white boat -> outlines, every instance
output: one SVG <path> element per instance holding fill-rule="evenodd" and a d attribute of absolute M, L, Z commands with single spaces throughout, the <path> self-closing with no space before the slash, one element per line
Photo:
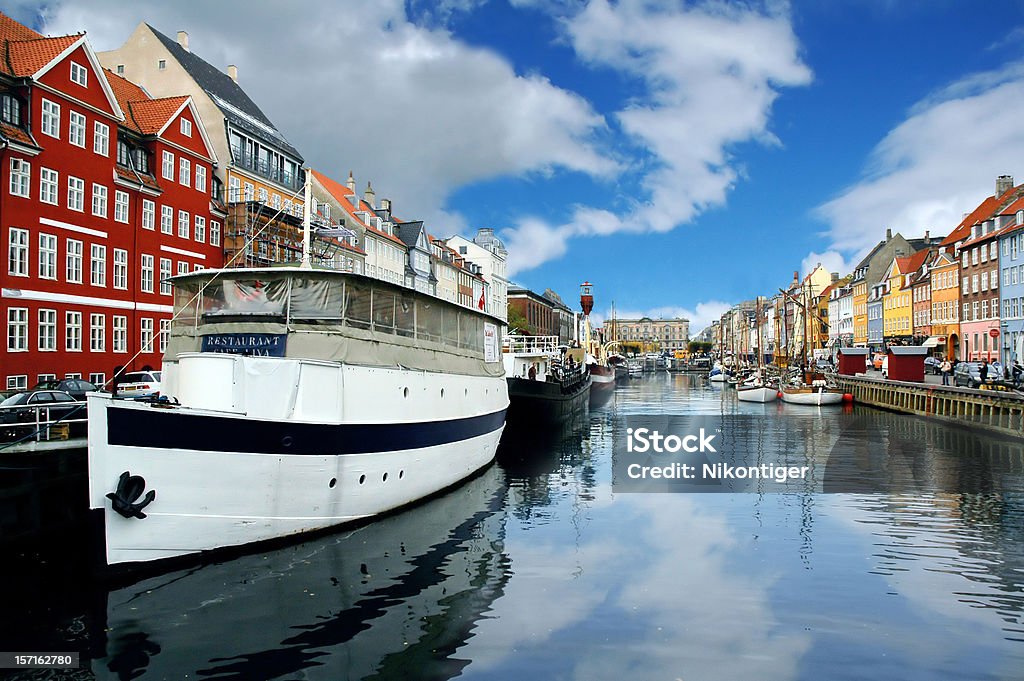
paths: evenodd
<path fill-rule="evenodd" d="M 765 403 L 775 401 L 778 396 L 778 389 L 773 386 L 767 386 L 760 382 L 756 382 L 751 384 L 744 384 L 736 386 L 737 392 L 737 398 L 741 401 Z"/>
<path fill-rule="evenodd" d="M 175 315 L 164 360 L 163 402 L 136 402 L 89 393 L 88 474 L 90 512 L 103 530 L 102 562 L 108 567 L 125 567 L 319 530 L 402 507 L 462 481 L 493 460 L 504 425 L 509 399 L 499 351 L 500 319 L 393 284 L 340 271 L 286 268 L 203 270 L 175 278 Z"/>
<path fill-rule="evenodd" d="M 781 393 L 782 400 L 786 403 L 819 406 L 841 404 L 843 400 L 843 393 L 825 385 L 814 385 L 810 386 L 782 386 Z"/>
<path fill-rule="evenodd" d="M 711 370 L 709 374 L 709 381 L 718 383 L 725 382 L 728 378 L 722 365 L 718 363 L 716 363 Z"/>

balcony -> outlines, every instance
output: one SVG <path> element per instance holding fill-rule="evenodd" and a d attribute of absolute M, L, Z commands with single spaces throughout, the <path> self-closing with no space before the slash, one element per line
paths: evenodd
<path fill-rule="evenodd" d="M 231 150 L 234 166 L 248 170 L 264 178 L 288 189 L 297 190 L 301 184 L 297 173 L 284 170 L 271 163 L 267 160 L 263 160 L 239 147 L 233 146 Z"/>

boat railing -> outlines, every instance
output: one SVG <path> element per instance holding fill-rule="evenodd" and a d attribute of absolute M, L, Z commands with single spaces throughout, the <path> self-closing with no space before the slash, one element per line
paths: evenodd
<path fill-rule="evenodd" d="M 77 437 L 84 437 L 87 419 L 85 402 L 63 402 L 57 403 L 30 405 L 19 405 L 0 407 L 0 444 L 23 442 L 44 442 L 62 440 Z"/>
<path fill-rule="evenodd" d="M 515 354 L 549 354 L 551 355 L 559 353 L 559 340 L 558 336 L 530 336 L 510 335 L 505 337 L 503 344 L 503 352 Z"/>

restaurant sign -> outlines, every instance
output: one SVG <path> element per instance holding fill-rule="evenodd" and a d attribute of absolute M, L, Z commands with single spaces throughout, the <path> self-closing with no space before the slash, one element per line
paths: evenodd
<path fill-rule="evenodd" d="M 286 341 L 286 334 L 240 333 L 206 335 L 202 337 L 201 351 L 229 354 L 237 354 L 253 356 L 283 357 L 285 353 Z"/>

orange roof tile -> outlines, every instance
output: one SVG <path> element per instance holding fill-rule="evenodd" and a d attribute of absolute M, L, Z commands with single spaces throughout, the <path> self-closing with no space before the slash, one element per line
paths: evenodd
<path fill-rule="evenodd" d="M 130 103 L 133 117 L 141 130 L 144 134 L 153 135 L 157 134 L 188 99 L 187 95 L 163 98 L 134 101 Z"/>
<path fill-rule="evenodd" d="M 1010 196 L 1017 189 L 1012 187 L 999 197 L 990 196 L 985 199 L 971 212 L 959 224 L 939 245 L 943 247 L 953 245 L 957 242 L 969 237 L 974 224 L 989 219 Z"/>
<path fill-rule="evenodd" d="M 24 144 L 32 146 L 37 146 L 29 134 L 22 129 L 4 122 L 0 122 L 0 132 L 7 138 L 18 142 Z"/>
<path fill-rule="evenodd" d="M 48 64 L 70 46 L 81 38 L 81 35 L 73 35 L 50 38 L 41 38 L 19 41 L 10 41 L 7 45 L 7 53 L 12 75 L 20 77 L 31 76 Z"/>
<path fill-rule="evenodd" d="M 400 239 L 388 233 L 366 224 L 353 214 L 357 210 L 362 210 L 373 212 L 369 206 L 362 208 L 363 201 L 347 187 L 318 171 L 311 169 L 312 174 L 330 194 L 338 201 L 341 206 L 349 215 L 366 229 L 374 234 L 390 240 L 405 247 L 405 243 Z"/>
<path fill-rule="evenodd" d="M 137 174 L 133 171 L 118 164 L 115 164 L 115 170 L 118 176 L 126 180 L 135 184 L 140 184 L 153 190 L 162 192 L 162 188 L 151 176 L 144 174 Z"/>
<path fill-rule="evenodd" d="M 16 21 L 0 11 L 0 41 L 22 41 L 42 38 L 45 36 Z"/>
<path fill-rule="evenodd" d="M 149 96 L 142 87 L 116 74 L 108 69 L 104 69 L 104 73 L 119 106 L 125 114 L 124 126 L 142 134 L 142 129 L 133 117 L 131 104 L 132 102 L 148 100 Z"/>

